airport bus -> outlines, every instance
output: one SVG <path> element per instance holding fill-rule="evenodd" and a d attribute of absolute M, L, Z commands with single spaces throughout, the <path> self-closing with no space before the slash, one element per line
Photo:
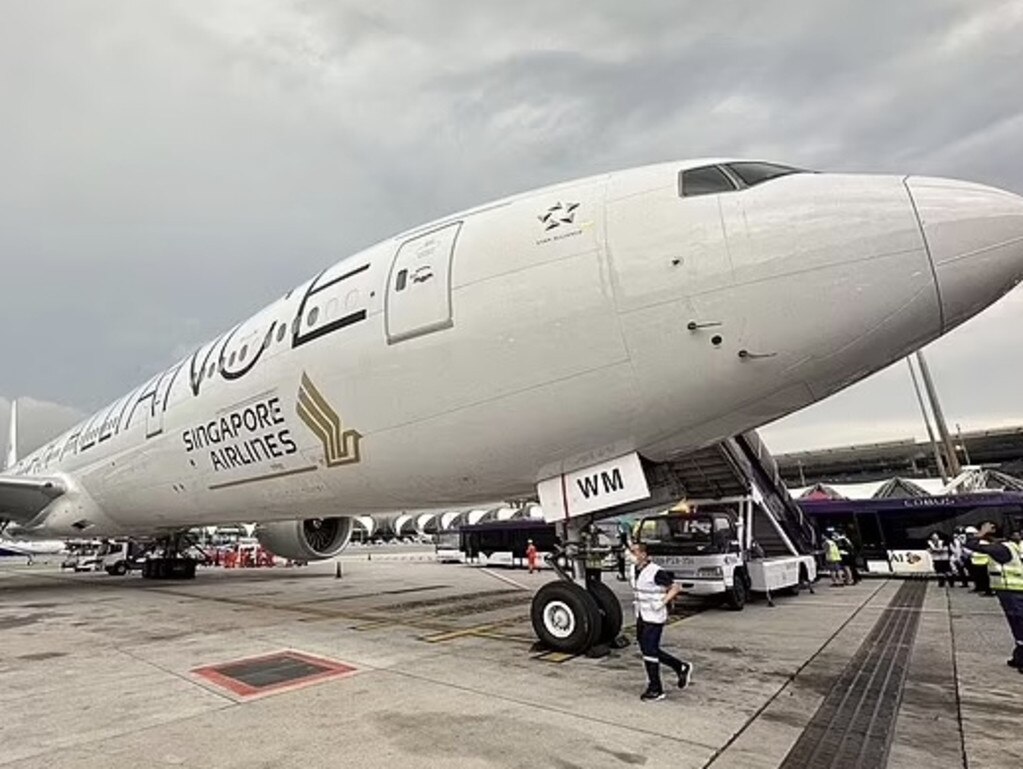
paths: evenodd
<path fill-rule="evenodd" d="M 520 565 L 525 561 L 527 544 L 531 539 L 542 556 L 552 551 L 556 540 L 555 527 L 541 520 L 527 519 L 492 521 L 460 526 L 457 530 L 450 530 L 438 533 L 436 537 L 435 551 L 439 561 L 484 562 L 490 565 Z"/>
<path fill-rule="evenodd" d="M 822 531 L 832 527 L 846 534 L 858 548 L 861 564 L 868 572 L 887 573 L 929 573 L 932 569 L 926 543 L 931 533 L 936 531 L 950 539 L 956 527 L 977 526 L 986 521 L 993 521 L 1004 534 L 1023 529 L 1023 492 L 983 492 L 969 494 L 881 499 L 849 500 L 799 500 L 798 504 Z"/>
<path fill-rule="evenodd" d="M 463 562 L 464 556 L 461 550 L 461 543 L 460 532 L 458 528 L 437 532 L 434 536 L 434 545 L 436 560 L 440 563 Z"/>

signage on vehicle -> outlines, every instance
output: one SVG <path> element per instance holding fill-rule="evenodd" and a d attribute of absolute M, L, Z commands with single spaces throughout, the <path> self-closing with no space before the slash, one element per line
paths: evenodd
<path fill-rule="evenodd" d="M 892 572 L 898 574 L 926 574 L 934 571 L 930 555 L 926 550 L 889 550 L 888 555 L 891 566 Z"/>

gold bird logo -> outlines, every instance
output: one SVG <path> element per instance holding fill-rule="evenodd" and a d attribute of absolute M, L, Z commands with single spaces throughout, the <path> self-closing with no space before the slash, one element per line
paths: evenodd
<path fill-rule="evenodd" d="M 362 436 L 357 430 L 351 429 L 345 430 L 340 417 L 314 385 L 305 372 L 303 372 L 299 389 L 296 410 L 298 415 L 307 426 L 319 437 L 323 444 L 326 466 L 331 467 L 357 463 L 361 460 L 359 446 Z"/>

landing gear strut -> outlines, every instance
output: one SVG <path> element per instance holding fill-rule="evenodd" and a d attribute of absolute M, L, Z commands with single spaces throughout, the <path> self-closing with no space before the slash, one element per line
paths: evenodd
<path fill-rule="evenodd" d="M 187 533 L 177 533 L 155 540 L 153 549 L 142 564 L 142 578 L 162 580 L 186 580 L 195 578 L 197 561 L 188 551 L 198 546 L 196 540 Z"/>
<path fill-rule="evenodd" d="M 542 645 L 554 651 L 576 654 L 592 652 L 619 644 L 623 618 L 621 606 L 615 594 L 601 581 L 603 560 L 611 551 L 610 547 L 598 545 L 596 530 L 586 520 L 574 519 L 565 523 L 565 541 L 546 559 L 560 579 L 545 585 L 539 589 L 532 600 L 531 617 L 534 630 Z"/>

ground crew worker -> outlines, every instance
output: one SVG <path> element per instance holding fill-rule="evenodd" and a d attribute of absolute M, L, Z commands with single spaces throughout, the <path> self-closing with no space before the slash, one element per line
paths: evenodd
<path fill-rule="evenodd" d="M 644 702 L 665 699 L 660 673 L 660 665 L 665 664 L 677 675 L 678 688 L 686 688 L 689 684 L 693 668 L 692 663 L 680 660 L 660 648 L 662 633 L 668 618 L 668 606 L 681 591 L 681 587 L 674 582 L 672 575 L 650 560 L 644 543 L 635 543 L 631 550 L 636 562 L 632 575 L 636 621 L 637 640 L 641 650 L 649 684 L 640 697 Z"/>
<path fill-rule="evenodd" d="M 841 553 L 837 543 L 834 538 L 834 531 L 829 529 L 825 534 L 824 543 L 825 558 L 830 574 L 833 586 L 844 586 L 844 569 L 842 563 Z"/>
<path fill-rule="evenodd" d="M 942 537 L 938 532 L 933 532 L 928 541 L 928 549 L 937 578 L 939 588 L 944 586 L 947 579 L 950 588 L 953 584 L 950 565 L 950 552 L 948 546 Z"/>
<path fill-rule="evenodd" d="M 629 547 L 629 532 L 628 525 L 620 521 L 618 525 L 618 546 L 615 551 L 616 567 L 618 573 L 617 578 L 620 581 L 626 581 L 626 553 Z"/>
<path fill-rule="evenodd" d="M 976 539 L 968 540 L 966 547 L 971 550 L 970 563 L 970 570 L 974 580 L 975 587 L 974 591 L 987 596 L 995 595 L 991 588 L 990 579 L 988 573 L 988 568 L 991 558 L 986 552 L 977 549 L 974 545 L 986 546 L 992 543 L 979 531 Z M 986 526 L 994 527 L 990 522 L 981 526 L 982 530 Z"/>
<path fill-rule="evenodd" d="M 839 548 L 844 574 L 848 582 L 852 584 L 857 584 L 861 581 L 856 562 L 856 553 L 852 542 L 849 537 L 839 530 L 833 538 Z"/>
<path fill-rule="evenodd" d="M 1015 643 L 1012 656 L 1006 663 L 1023 675 L 1023 545 L 1013 539 L 1002 542 L 992 541 L 997 528 L 989 521 L 981 526 L 976 540 L 969 540 L 967 546 L 975 552 L 981 552 L 989 556 L 990 584 L 998 598 L 1010 627 Z"/>
<path fill-rule="evenodd" d="M 969 587 L 969 578 L 967 564 L 967 556 L 964 550 L 964 544 L 966 540 L 966 535 L 962 529 L 957 526 L 950 544 L 951 558 L 951 565 L 954 571 L 956 577 L 960 579 L 963 587 Z M 950 583 L 950 585 L 954 584 L 954 578 Z"/>
<path fill-rule="evenodd" d="M 526 556 L 530 575 L 539 570 L 538 561 L 538 551 L 532 539 L 529 539 L 526 550 Z"/>

